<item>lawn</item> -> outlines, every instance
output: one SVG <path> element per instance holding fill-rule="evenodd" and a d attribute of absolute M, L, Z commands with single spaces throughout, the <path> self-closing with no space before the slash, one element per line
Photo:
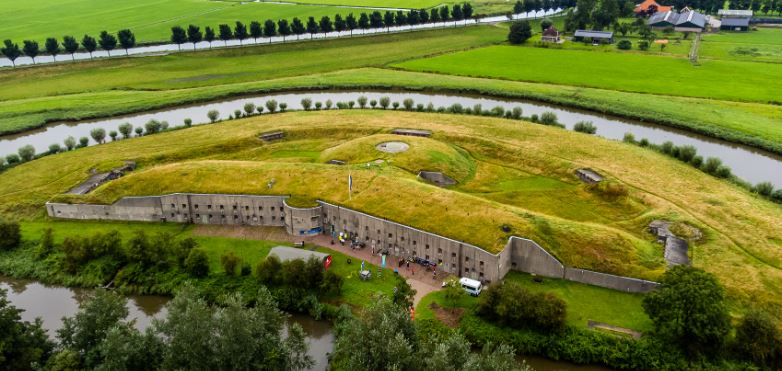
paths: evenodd
<path fill-rule="evenodd" d="M 782 29 L 774 28 L 759 28 L 758 31 L 740 32 L 728 32 L 724 31 L 714 34 L 704 34 L 702 42 L 699 51 L 699 55 L 703 58 L 725 59 L 745 61 L 778 63 L 782 63 Z"/>
<path fill-rule="evenodd" d="M 132 29 L 139 43 L 164 42 L 169 40 L 172 26 L 187 27 L 190 23 L 203 27 L 210 26 L 215 28 L 222 23 L 232 24 L 237 20 L 248 24 L 252 21 L 257 21 L 302 18 L 313 16 L 318 19 L 325 14 L 333 18 L 336 13 L 343 14 L 361 11 L 332 6 L 343 4 L 340 0 L 332 1 L 316 1 L 319 5 L 302 5 L 200 0 L 136 0 L 128 2 L 93 0 L 72 0 L 58 1 L 55 6 L 49 0 L 28 0 L 22 1 L 0 0 L 0 18 L 10 20 L 0 24 L 0 37 L 12 39 L 20 44 L 22 40 L 30 39 L 38 41 L 41 46 L 47 37 L 55 37 L 61 39 L 63 35 L 71 35 L 80 39 L 85 33 L 96 37 L 101 31 L 106 30 L 113 33 L 124 28 Z M 395 6 L 392 2 L 367 0 L 367 2 L 385 3 L 389 6 Z M 360 3 L 365 0 L 353 0 L 352 3 Z"/>
<path fill-rule="evenodd" d="M 567 305 L 567 323 L 572 326 L 580 328 L 587 328 L 588 320 L 600 322 L 644 332 L 651 330 L 651 321 L 645 313 L 642 306 L 643 295 L 626 293 L 594 286 L 562 280 L 546 278 L 542 283 L 536 283 L 528 273 L 512 272 L 506 276 L 505 281 L 518 283 L 532 292 L 539 292 L 550 293 L 564 300 Z M 448 308 L 450 304 L 445 300 L 444 291 L 438 291 L 427 295 L 423 298 L 416 309 L 416 319 L 423 319 L 435 318 L 433 313 L 429 306 L 434 302 L 443 307 Z M 456 302 L 456 306 L 470 310 L 474 309 L 480 299 L 465 295 Z"/>
<path fill-rule="evenodd" d="M 687 59 L 631 53 L 596 53 L 584 51 L 506 46 L 492 46 L 483 48 L 394 64 L 395 67 L 416 71 L 547 83 L 598 88 L 633 92 L 751 102 L 772 103 L 782 103 L 782 91 L 768 81 L 778 81 L 782 74 L 782 65 L 720 60 L 703 60 L 700 66 L 693 66 Z M 742 76 L 731 81 L 730 89 L 725 89 L 725 76 Z M 574 64 L 575 59 L 581 63 Z"/>
<path fill-rule="evenodd" d="M 42 220 L 44 202 L 53 199 L 81 202 L 111 202 L 126 195 L 151 195 L 178 192 L 284 194 L 305 199 L 322 199 L 499 252 L 509 236 L 500 226 L 509 225 L 513 234 L 534 239 L 567 265 L 618 274 L 654 279 L 663 271 L 662 251 L 645 231 L 646 223 L 655 218 L 667 218 L 695 225 L 704 232 L 704 240 L 692 246 L 694 264 L 717 274 L 736 302 L 754 301 L 780 305 L 782 254 L 776 241 L 782 240 L 782 209 L 734 185 L 717 179 L 653 151 L 561 129 L 516 121 L 461 115 L 431 114 L 357 109 L 345 111 L 322 111 L 264 115 L 115 142 L 45 157 L 0 173 L 0 213 L 27 220 Z M 371 135 L 378 141 L 387 140 L 383 134 L 396 127 L 426 128 L 436 134 L 429 140 L 409 143 L 427 147 L 399 157 L 399 161 L 366 168 L 364 161 L 372 150 L 365 145 Z M 140 167 L 131 174 L 102 186 L 86 197 L 64 197 L 60 194 L 87 177 L 90 168 L 107 169 L 126 159 L 135 159 Z M 630 196 L 613 201 L 583 188 L 572 172 L 578 167 L 590 167 L 627 187 Z M 332 148 L 355 153 L 360 166 L 350 166 L 355 185 L 352 200 L 344 187 L 348 168 L 327 165 L 299 153 L 327 152 Z M 415 163 L 424 168 L 445 164 L 444 170 L 468 174 L 458 187 L 445 190 L 416 180 Z M 286 140 L 264 144 L 257 139 L 258 132 L 285 130 Z M 269 191 L 265 183 L 275 177 L 275 187 Z M 563 203 L 562 193 L 571 195 L 571 203 Z M 447 152 L 441 143 L 460 150 Z M 523 197 L 525 193 L 535 194 L 534 199 Z M 287 148 L 291 157 L 281 157 Z"/>

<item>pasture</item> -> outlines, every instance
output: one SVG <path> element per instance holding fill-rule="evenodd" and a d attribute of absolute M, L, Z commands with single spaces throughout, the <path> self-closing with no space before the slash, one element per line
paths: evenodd
<path fill-rule="evenodd" d="M 95 37 L 104 30 L 114 33 L 118 30 L 128 28 L 135 32 L 137 41 L 141 43 L 166 42 L 170 39 L 171 27 L 179 25 L 185 27 L 190 24 L 200 25 L 202 29 L 207 26 L 215 28 L 222 23 L 233 25 L 236 20 L 248 24 L 252 21 L 258 21 L 300 18 L 329 16 L 333 19 L 335 14 L 359 13 L 363 10 L 333 6 L 337 5 L 359 5 L 363 2 L 385 4 L 390 7 L 393 2 L 381 0 L 377 1 L 367 0 L 351 1 L 357 4 L 342 4 L 341 0 L 335 0 L 332 4 L 327 1 L 317 1 L 318 5 L 279 4 L 259 2 L 243 2 L 199 0 L 138 0 L 127 2 L 92 0 L 71 0 L 59 1 L 54 4 L 46 0 L 28 0 L 22 1 L 0 0 L 0 18 L 7 20 L 0 24 L 0 39 L 12 39 L 20 43 L 25 39 L 36 40 L 42 45 L 47 37 L 55 37 L 61 39 L 63 35 L 71 35 L 79 39 L 86 33 Z"/>
<path fill-rule="evenodd" d="M 0 175 L 0 209 L 4 215 L 40 222 L 46 200 L 110 203 L 124 196 L 165 194 L 174 192 L 284 194 L 301 199 L 321 199 L 474 244 L 495 252 L 502 248 L 510 233 L 534 239 L 567 265 L 655 280 L 664 269 L 661 250 L 644 228 L 652 218 L 667 218 L 699 227 L 705 236 L 693 246 L 694 264 L 718 275 L 737 303 L 751 299 L 779 306 L 781 255 L 776 241 L 782 240 L 782 209 L 726 181 L 719 180 L 654 151 L 577 133 L 521 121 L 472 116 L 356 109 L 337 111 L 315 111 L 268 114 L 125 140 L 49 156 L 14 167 Z M 123 178 L 107 183 L 86 196 L 65 196 L 61 194 L 88 177 L 90 168 L 108 169 L 127 159 L 136 159 L 140 168 Z M 387 132 L 398 126 L 433 130 L 433 138 L 403 138 L 414 149 L 397 155 L 380 154 L 367 144 L 388 140 Z M 628 191 L 626 196 L 607 196 L 580 183 L 572 172 L 578 167 L 594 168 Z M 420 169 L 439 170 L 460 180 L 457 186 L 445 189 L 417 180 L 415 173 Z M 286 140 L 264 144 L 256 138 L 259 132 L 285 130 Z M 355 162 L 345 167 L 324 164 L 328 159 L 350 155 Z M 355 183 L 352 198 L 348 198 L 345 183 L 350 168 Z M 382 164 L 364 166 L 372 158 L 386 159 Z M 275 178 L 275 187 L 270 190 L 265 186 L 270 178 Z M 502 226 L 510 226 L 511 232 L 504 232 Z"/>
<path fill-rule="evenodd" d="M 705 34 L 699 50 L 699 55 L 703 58 L 723 59 L 744 61 L 778 63 L 782 63 L 782 29 L 774 28 L 759 28 L 758 31 L 740 32 L 729 32 L 723 31 L 716 34 Z"/>
<path fill-rule="evenodd" d="M 416 71 L 556 84 L 675 96 L 696 97 L 747 102 L 782 103 L 782 91 L 768 82 L 777 80 L 782 74 L 782 65 L 770 64 L 759 65 L 749 62 L 718 60 L 702 60 L 700 66 L 694 66 L 685 58 L 676 58 L 661 56 L 650 56 L 633 53 L 596 53 L 585 51 L 505 46 L 493 46 L 472 50 L 394 64 L 398 68 Z M 724 76 L 742 76 L 731 80 L 730 88 L 726 88 Z"/>

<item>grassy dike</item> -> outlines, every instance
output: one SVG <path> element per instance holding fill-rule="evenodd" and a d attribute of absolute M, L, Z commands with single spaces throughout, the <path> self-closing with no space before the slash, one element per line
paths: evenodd
<path fill-rule="evenodd" d="M 502 42 L 507 31 L 495 27 L 483 26 L 420 32 L 413 38 L 400 34 L 268 46 L 186 53 L 157 57 L 133 58 L 36 67 L 0 72 L 4 88 L 0 93 L 0 135 L 25 131 L 53 122 L 114 116 L 238 96 L 295 90 L 352 89 L 391 89 L 479 94 L 516 99 L 528 99 L 579 108 L 667 125 L 734 142 L 782 153 L 782 133 L 778 124 L 782 118 L 782 107 L 768 104 L 626 92 L 614 90 L 551 84 L 510 81 L 391 70 L 377 68 L 407 60 Z M 625 58 L 619 53 L 605 53 L 610 58 Z"/>
<path fill-rule="evenodd" d="M 569 131 L 519 121 L 470 116 L 366 110 L 298 112 L 258 116 L 115 142 L 46 157 L 26 163 L 0 174 L 0 210 L 4 215 L 29 220 L 43 220 L 43 203 L 52 199 L 73 202 L 112 202 L 127 195 L 152 195 L 176 192 L 287 194 L 303 199 L 322 199 L 498 251 L 509 237 L 501 226 L 511 226 L 511 233 L 534 239 L 569 266 L 653 279 L 663 270 L 662 251 L 645 231 L 646 224 L 654 218 L 665 218 L 701 228 L 705 238 L 693 243 L 692 256 L 694 264 L 716 274 L 729 291 L 737 311 L 750 301 L 766 307 L 782 319 L 782 301 L 777 294 L 782 289 L 781 208 L 728 182 L 712 178 L 695 169 L 650 150 Z M 393 162 L 366 168 L 364 161 L 379 156 L 367 148 L 367 136 L 380 143 L 394 127 L 411 127 L 433 130 L 434 138 L 408 142 L 423 149 L 388 158 Z M 90 168 L 108 169 L 129 158 L 140 163 L 136 172 L 103 186 L 86 197 L 65 197 L 60 194 L 87 178 Z M 597 170 L 629 191 L 627 197 L 611 198 L 582 186 L 573 175 L 575 168 L 587 166 Z M 437 169 L 455 174 L 463 180 L 456 188 L 442 189 L 417 181 L 414 173 L 422 168 Z M 324 165 L 330 157 L 354 153 L 354 196 L 349 200 L 345 187 L 348 168 Z M 264 143 L 256 135 L 269 130 L 286 130 L 284 141 Z M 271 191 L 265 185 L 272 176 L 277 182 Z"/>

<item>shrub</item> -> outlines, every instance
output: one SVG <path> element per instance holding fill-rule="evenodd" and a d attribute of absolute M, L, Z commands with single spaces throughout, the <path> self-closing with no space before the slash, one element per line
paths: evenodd
<path fill-rule="evenodd" d="M 542 113 L 540 117 L 540 123 L 546 125 L 557 125 L 558 123 L 558 119 L 555 113 L 553 112 L 548 111 L 543 113 Z"/>
<path fill-rule="evenodd" d="M 352 110 L 355 105 L 355 101 L 349 101 L 348 103 L 348 107 Z"/>
<path fill-rule="evenodd" d="M 57 143 L 54 143 L 49 146 L 49 151 L 47 151 L 51 154 L 55 154 L 58 153 L 62 150 L 61 146 Z"/>
<path fill-rule="evenodd" d="M 241 267 L 240 272 L 241 276 L 248 276 L 252 273 L 252 269 L 250 265 L 246 263 L 244 263 Z"/>
<path fill-rule="evenodd" d="M 109 137 L 111 137 L 112 141 L 115 141 L 118 135 L 117 131 L 112 130 L 110 131 L 109 132 Z"/>
<path fill-rule="evenodd" d="M 732 173 L 730 168 L 724 165 L 722 165 L 717 168 L 715 175 L 720 178 L 726 179 L 731 177 Z"/>
<path fill-rule="evenodd" d="M 231 276 L 235 275 L 237 266 L 239 266 L 241 260 L 233 252 L 229 252 L 223 255 L 222 255 L 220 260 L 226 275 Z"/>
<path fill-rule="evenodd" d="M 641 50 L 645 51 L 649 49 L 649 45 L 650 45 L 648 41 L 642 40 L 644 41 L 639 41 L 637 45 L 638 45 L 638 49 Z"/>
<path fill-rule="evenodd" d="M 240 109 L 239 111 L 238 109 L 234 111 L 234 113 L 233 117 L 237 119 L 242 117 L 242 113 Z"/>
<path fill-rule="evenodd" d="M 302 108 L 306 111 L 310 110 L 310 109 L 312 105 L 312 100 L 309 98 L 303 98 L 300 103 L 301 103 Z"/>
<path fill-rule="evenodd" d="M 479 315 L 489 319 L 514 328 L 522 328 L 529 327 L 546 331 L 559 331 L 565 329 L 566 311 L 566 305 L 564 301 L 549 293 L 533 293 L 517 283 L 511 282 L 505 282 L 504 284 L 490 286 L 479 300 L 478 309 Z"/>
<path fill-rule="evenodd" d="M 632 47 L 632 45 L 631 41 L 627 40 L 622 40 L 618 42 L 617 47 L 618 49 L 623 50 L 630 50 Z"/>
<path fill-rule="evenodd" d="M 691 165 L 697 168 L 699 168 L 702 166 L 703 162 L 703 157 L 698 155 L 697 155 L 693 157 L 690 162 Z"/>
<path fill-rule="evenodd" d="M 539 120 L 539 116 L 536 114 L 532 114 L 530 118 L 530 121 L 534 123 L 537 123 Z"/>
<path fill-rule="evenodd" d="M 339 275 L 331 271 L 325 271 L 320 289 L 322 294 L 326 296 L 337 296 L 341 293 L 341 289 L 343 282 L 343 278 Z"/>
<path fill-rule="evenodd" d="M 366 107 L 368 100 L 369 99 L 365 96 L 361 96 L 357 98 L 358 103 L 360 108 L 363 109 Z"/>
<path fill-rule="evenodd" d="M 185 118 L 184 121 L 184 126 L 187 127 L 191 127 L 192 125 L 192 120 L 189 118 Z"/>
<path fill-rule="evenodd" d="M 87 137 L 80 137 L 79 142 L 79 146 L 82 147 L 87 147 L 89 143 L 89 138 Z M 140 135 L 141 132 L 143 132 L 143 128 L 139 127 L 137 128 L 136 129 L 136 133 Z"/>
<path fill-rule="evenodd" d="M 134 129 L 134 133 L 135 131 L 137 137 L 140 136 L 142 136 L 143 132 L 144 129 L 141 127 L 137 127 Z M 82 147 L 86 146 L 86 140 L 83 146 L 82 144 Z M 84 138 L 82 139 L 87 139 L 85 138 Z"/>
<path fill-rule="evenodd" d="M 670 141 L 666 141 L 661 145 L 660 149 L 662 153 L 667 154 L 669 155 L 673 153 L 674 148 L 674 144 Z"/>
<path fill-rule="evenodd" d="M 501 117 L 503 116 L 505 112 L 504 108 L 500 106 L 495 106 L 497 107 L 492 108 L 491 113 L 494 116 Z"/>
<path fill-rule="evenodd" d="M 409 98 L 405 98 L 407 99 L 404 99 L 402 105 L 403 103 L 404 108 L 409 111 L 413 109 L 414 105 L 414 103 L 413 99 Z"/>
<path fill-rule="evenodd" d="M 425 106 L 423 104 L 419 103 L 416 106 L 416 111 L 421 112 L 423 112 L 425 110 Z"/>
<path fill-rule="evenodd" d="M 7 221 L 0 219 L 0 250 L 10 250 L 18 247 L 21 242 L 21 238 L 20 227 L 18 223 L 11 221 Z"/>
<path fill-rule="evenodd" d="M 434 107 L 433 103 L 430 102 L 426 107 L 426 111 L 429 112 L 433 112 L 435 111 L 435 107 Z"/>
<path fill-rule="evenodd" d="M 522 116 L 523 111 L 521 107 L 514 107 L 511 112 L 512 112 L 512 118 L 516 119 L 520 119 Z"/>
<path fill-rule="evenodd" d="M 257 105 L 256 110 L 258 114 L 262 114 L 264 110 L 264 107 L 262 106 L 258 106 Z"/>
<path fill-rule="evenodd" d="M 637 143 L 642 147 L 648 147 L 649 145 L 650 144 L 648 139 L 647 138 L 643 138 Z"/>
<path fill-rule="evenodd" d="M 282 264 L 278 257 L 274 255 L 269 255 L 262 261 L 257 264 L 256 269 L 256 275 L 261 283 L 269 285 L 276 285 L 279 281 L 279 275 L 281 270 Z"/>
<path fill-rule="evenodd" d="M 281 112 L 285 112 L 286 111 L 288 106 L 287 103 L 283 102 L 279 104 L 279 107 Z M 272 114 L 274 111 L 273 112 L 270 108 L 269 110 Z M 267 110 L 268 108 L 268 101 L 267 103 Z M 276 101 L 273 102 L 276 103 Z"/>
<path fill-rule="evenodd" d="M 378 102 L 375 100 L 371 100 L 370 103 L 371 108 L 373 108 L 373 109 L 377 106 Z"/>
<path fill-rule="evenodd" d="M 189 252 L 187 259 L 185 261 L 185 268 L 188 273 L 195 277 L 206 277 L 209 272 L 209 267 L 208 258 L 206 254 L 203 250 L 199 249 L 194 249 Z"/>
<path fill-rule="evenodd" d="M 379 103 L 382 109 L 386 109 L 389 107 L 390 103 L 390 98 L 386 96 L 380 98 Z"/>
<path fill-rule="evenodd" d="M 781 203 L 782 203 L 782 188 L 778 189 L 772 193 L 771 198 L 774 202 Z"/>
<path fill-rule="evenodd" d="M 53 232 L 52 228 L 45 228 L 42 235 L 38 245 L 36 253 L 39 259 L 43 258 L 47 256 L 54 251 L 54 243 Z"/>
<path fill-rule="evenodd" d="M 462 105 L 458 103 L 454 103 L 449 107 L 449 111 L 453 113 L 459 114 L 463 113 L 464 109 Z"/>
<path fill-rule="evenodd" d="M 248 116 L 254 113 L 255 111 L 255 104 L 249 102 L 244 104 L 243 108 L 247 116 Z"/>
<path fill-rule="evenodd" d="M 321 110 L 322 106 L 323 106 L 322 102 L 316 102 L 315 105 L 316 110 Z"/>
<path fill-rule="evenodd" d="M 394 110 L 398 109 L 400 105 L 400 103 L 396 101 L 392 103 L 392 106 Z"/>
<path fill-rule="evenodd" d="M 325 109 L 327 109 L 328 110 L 332 108 L 333 104 L 332 100 L 328 99 L 325 103 Z"/>
<path fill-rule="evenodd" d="M 591 121 L 579 121 L 574 125 L 573 130 L 577 132 L 585 133 L 590 134 L 595 134 L 597 130 L 597 129 Z"/>
<path fill-rule="evenodd" d="M 625 133 L 622 140 L 623 142 L 628 143 L 634 144 L 636 143 L 634 135 L 631 133 Z"/>
<path fill-rule="evenodd" d="M 736 329 L 735 345 L 734 346 L 739 356 L 756 364 L 765 366 L 773 369 L 777 369 L 782 366 L 782 336 L 770 316 L 766 313 L 755 310 L 750 310 L 741 321 Z"/>
<path fill-rule="evenodd" d="M 766 197 L 770 197 L 773 192 L 774 191 L 773 186 L 770 182 L 762 182 L 755 185 L 752 190 L 756 193 Z"/>
<path fill-rule="evenodd" d="M 265 102 L 265 105 L 267 109 L 270 113 L 275 113 L 278 107 L 278 105 L 277 101 L 272 99 Z M 280 107 L 282 107 L 281 104 Z"/>
<path fill-rule="evenodd" d="M 702 167 L 703 171 L 710 174 L 715 175 L 722 164 L 721 160 L 718 158 L 712 157 L 708 157 Z"/>
<path fill-rule="evenodd" d="M 678 158 L 682 161 L 688 163 L 695 157 L 697 153 L 697 149 L 694 146 L 690 145 L 684 145 L 686 146 L 679 147 Z"/>
<path fill-rule="evenodd" d="M 473 113 L 476 115 L 481 115 L 483 112 L 481 104 L 475 104 L 472 108 Z"/>

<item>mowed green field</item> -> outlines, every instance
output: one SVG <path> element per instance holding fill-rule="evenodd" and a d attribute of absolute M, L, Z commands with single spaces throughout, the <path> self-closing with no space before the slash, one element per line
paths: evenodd
<path fill-rule="evenodd" d="M 759 28 L 758 31 L 742 32 L 722 32 L 715 34 L 705 34 L 698 54 L 703 58 L 727 59 L 760 62 L 782 63 L 782 29 L 774 28 Z"/>
<path fill-rule="evenodd" d="M 473 50 L 394 64 L 395 67 L 411 70 L 524 81 L 541 82 L 655 94 L 708 98 L 737 101 L 782 102 L 782 90 L 774 82 L 782 79 L 782 65 L 720 60 L 703 60 L 700 66 L 694 66 L 685 58 L 678 58 L 626 53 L 600 53 L 584 51 L 505 46 L 493 46 Z"/>
<path fill-rule="evenodd" d="M 362 10 L 342 8 L 329 5 L 306 5 L 198 0 L 135 0 L 127 2 L 96 0 L 62 0 L 54 3 L 48 0 L 26 0 L 22 1 L 0 0 L 0 19 L 5 19 L 0 25 L 0 40 L 12 39 L 20 43 L 25 39 L 37 40 L 43 47 L 43 41 L 48 37 L 55 37 L 61 39 L 63 35 L 72 35 L 80 39 L 85 34 L 96 36 L 103 30 L 114 32 L 126 28 L 135 31 L 137 42 L 144 43 L 169 41 L 171 27 L 178 25 L 185 27 L 190 24 L 215 27 L 222 23 L 233 24 L 238 20 L 248 24 L 254 20 L 262 22 L 267 19 L 275 20 L 314 16 L 317 20 L 324 15 L 346 14 Z M 393 3 L 387 0 L 374 0 L 379 3 L 385 2 L 389 7 Z M 334 4 L 341 4 L 341 0 L 332 0 Z M 354 1 L 359 3 L 365 0 Z"/>

